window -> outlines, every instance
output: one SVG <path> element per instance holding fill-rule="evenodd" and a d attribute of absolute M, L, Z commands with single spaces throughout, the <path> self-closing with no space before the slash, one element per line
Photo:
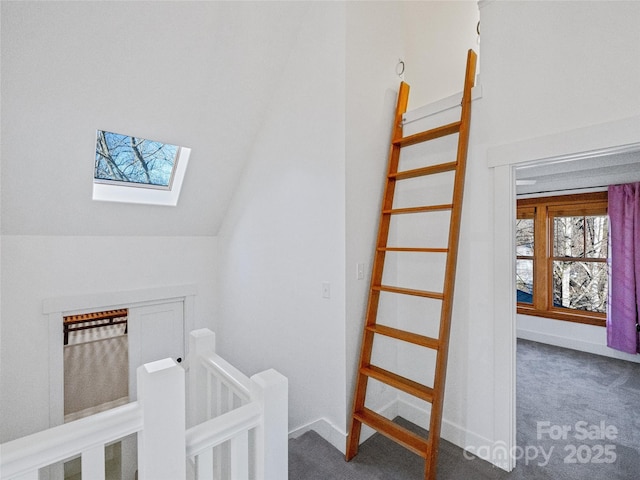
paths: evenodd
<path fill-rule="evenodd" d="M 93 187 L 93 199 L 98 200 L 166 205 L 176 205 L 191 149 L 133 136 L 97 130 Z"/>
<path fill-rule="evenodd" d="M 100 130 L 97 134 L 96 153 L 94 180 L 98 182 L 113 182 L 125 184 L 129 183 L 148 186 L 154 188 L 170 188 L 178 158 L 179 146 L 149 140 Z"/>
<path fill-rule="evenodd" d="M 516 226 L 516 267 L 517 309 L 519 313 L 604 326 L 606 318 L 606 307 L 608 288 L 607 254 L 608 248 L 607 192 L 527 199 L 518 200 Z"/>

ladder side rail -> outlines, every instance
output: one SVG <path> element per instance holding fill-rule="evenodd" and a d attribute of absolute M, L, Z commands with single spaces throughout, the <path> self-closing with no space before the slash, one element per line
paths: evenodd
<path fill-rule="evenodd" d="M 437 353 L 433 388 L 436 393 L 432 404 L 430 421 L 429 436 L 430 440 L 425 466 L 425 479 L 430 480 L 435 480 L 440 437 L 449 342 L 456 272 L 460 230 L 468 144 L 470 130 L 471 92 L 475 79 L 476 61 L 476 53 L 469 49 L 467 59 L 461 117 L 461 125 L 458 142 L 457 159 L 458 168 L 455 176 L 453 194 L 453 203 L 449 231 L 449 252 L 446 260 L 444 286 L 439 333 L 440 348 Z"/>
<path fill-rule="evenodd" d="M 399 162 L 401 147 L 394 143 L 394 139 L 402 137 L 403 124 L 402 120 L 407 108 L 409 91 L 410 89 L 408 83 L 402 82 L 399 89 L 397 102 L 392 131 L 384 191 L 373 263 L 365 321 L 365 326 L 375 325 L 376 321 L 380 295 L 380 291 L 373 290 L 375 286 L 380 285 L 383 277 L 384 263 L 391 219 L 391 215 L 383 213 L 392 208 L 396 182 L 392 175 L 397 174 Z M 360 355 L 355 379 L 356 388 L 353 400 L 352 416 L 347 440 L 346 457 L 348 461 L 357 454 L 362 423 L 354 418 L 353 414 L 364 407 L 368 378 L 360 373 L 360 369 L 370 363 L 374 333 L 363 327 Z"/>
<path fill-rule="evenodd" d="M 425 480 L 435 480 L 439 447 L 452 314 L 466 165 L 470 132 L 470 118 L 472 94 L 476 67 L 476 53 L 468 51 L 461 112 L 459 121 L 406 137 L 402 136 L 402 120 L 408 101 L 408 85 L 401 83 L 389 155 L 388 171 L 381 208 L 379 226 L 359 361 L 351 420 L 346 450 L 346 459 L 350 460 L 358 451 L 361 428 L 363 423 L 425 458 Z M 381 291 L 399 294 L 414 295 L 442 300 L 438 338 L 431 338 L 400 330 L 377 325 L 377 317 Z M 447 253 L 442 293 L 432 292 L 382 285 L 385 256 L 387 251 L 411 251 L 429 253 Z M 421 438 L 365 407 L 368 376 L 432 404 L 428 438 Z M 370 364 L 375 333 L 436 350 L 433 388 Z M 450 210 L 450 222 L 447 249 L 388 246 L 391 217 L 398 214 L 408 214 L 434 211 Z M 394 209 L 393 204 L 396 181 L 411 178 L 440 173 L 455 169 L 451 204 Z M 459 133 L 456 161 L 402 172 L 398 172 L 401 148 L 441 137 L 454 133 Z"/>

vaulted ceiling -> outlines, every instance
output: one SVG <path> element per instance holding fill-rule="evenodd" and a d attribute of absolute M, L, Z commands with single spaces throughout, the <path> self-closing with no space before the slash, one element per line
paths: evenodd
<path fill-rule="evenodd" d="M 304 2 L 2 2 L 2 76 L 1 81 L 2 121 L 2 234 L 20 235 L 217 235 L 238 179 L 263 122 L 306 9 Z M 92 202 L 92 180 L 97 128 L 190 147 L 192 152 L 178 207 L 166 207 Z"/>

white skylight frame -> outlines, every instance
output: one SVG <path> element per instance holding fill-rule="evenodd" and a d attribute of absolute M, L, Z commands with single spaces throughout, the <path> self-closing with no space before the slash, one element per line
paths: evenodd
<path fill-rule="evenodd" d="M 172 178 L 169 187 L 159 187 L 152 185 L 141 183 L 102 180 L 93 178 L 93 190 L 92 199 L 95 201 L 101 201 L 127 203 L 169 206 L 176 206 L 179 198 L 191 151 L 191 149 L 186 147 L 178 146 Z"/>

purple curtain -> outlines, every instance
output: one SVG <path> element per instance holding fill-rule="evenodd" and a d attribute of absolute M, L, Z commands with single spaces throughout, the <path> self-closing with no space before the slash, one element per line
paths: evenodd
<path fill-rule="evenodd" d="M 640 182 L 628 184 L 609 186 L 608 195 L 608 203 L 610 246 L 610 273 L 607 324 L 607 343 L 609 347 L 632 354 L 640 353 L 640 334 L 638 325 L 640 314 Z"/>

